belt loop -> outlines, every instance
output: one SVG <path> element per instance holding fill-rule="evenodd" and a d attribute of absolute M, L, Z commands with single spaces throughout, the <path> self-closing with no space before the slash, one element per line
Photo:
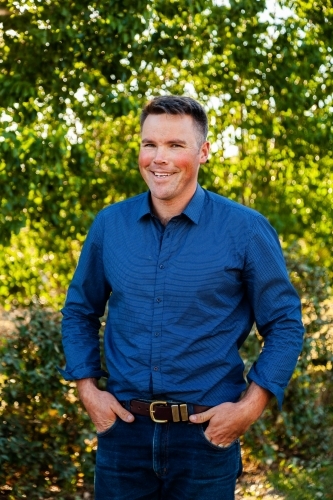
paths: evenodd
<path fill-rule="evenodd" d="M 195 413 L 194 406 L 192 403 L 188 403 L 187 406 L 189 416 L 190 415 L 194 414 Z M 191 424 L 190 420 L 189 423 L 190 424 Z"/>
<path fill-rule="evenodd" d="M 181 416 L 181 420 L 184 421 L 188 421 L 188 411 L 187 404 L 180 404 L 179 407 Z"/>
<path fill-rule="evenodd" d="M 123 407 L 127 410 L 131 412 L 131 401 L 129 400 L 125 400 L 127 401 L 122 401 L 121 403 Z"/>
<path fill-rule="evenodd" d="M 171 405 L 172 414 L 173 420 L 173 422 L 178 422 L 180 421 L 179 408 L 178 404 L 174 405 Z"/>
<path fill-rule="evenodd" d="M 195 405 L 191 403 L 187 403 L 188 414 L 191 415 L 195 413 L 194 408 Z"/>

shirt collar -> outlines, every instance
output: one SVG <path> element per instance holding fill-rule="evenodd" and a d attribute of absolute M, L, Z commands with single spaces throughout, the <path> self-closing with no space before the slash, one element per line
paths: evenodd
<path fill-rule="evenodd" d="M 137 220 L 139 220 L 145 216 L 151 214 L 150 199 L 150 191 L 148 191 L 142 195 L 142 198 L 140 207 L 139 207 Z"/>
<path fill-rule="evenodd" d="M 185 208 L 182 213 L 188 217 L 193 223 L 198 224 L 199 220 L 202 210 L 205 196 L 205 192 L 202 187 L 198 184 L 195 192 L 193 196 L 188 204 Z M 143 217 L 147 215 L 152 215 L 150 203 L 150 191 L 143 194 L 141 206 L 138 211 L 138 215 L 137 220 L 139 220 Z"/>
<path fill-rule="evenodd" d="M 198 184 L 195 192 L 192 198 L 188 204 L 185 208 L 182 213 L 186 215 L 190 220 L 196 224 L 198 224 L 199 220 L 202 210 L 205 196 L 205 192 L 202 187 Z"/>

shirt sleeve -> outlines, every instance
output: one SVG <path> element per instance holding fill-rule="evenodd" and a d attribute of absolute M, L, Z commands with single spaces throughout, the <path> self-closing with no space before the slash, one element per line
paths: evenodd
<path fill-rule="evenodd" d="M 280 409 L 283 401 L 284 391 L 291 377 L 296 365 L 298 357 L 302 348 L 304 329 L 301 318 L 301 304 L 298 295 L 290 282 L 279 240 L 275 231 L 264 217 L 259 216 L 256 221 L 248 245 L 244 276 L 247 288 L 248 299 L 253 309 L 256 323 L 259 333 L 264 339 L 264 343 L 261 353 L 248 374 L 248 380 L 254 382 L 273 393 L 276 396 Z"/>
<path fill-rule="evenodd" d="M 89 232 L 81 253 L 79 261 L 67 294 L 65 305 L 62 311 L 63 316 L 62 327 L 62 339 L 66 362 L 65 370 L 58 369 L 66 380 L 74 380 L 86 378 L 98 378 L 109 375 L 101 369 L 99 336 L 100 322 L 99 318 L 104 314 L 106 304 L 111 292 L 111 288 L 105 277 L 103 262 L 103 221 L 100 213 L 96 218 Z"/>

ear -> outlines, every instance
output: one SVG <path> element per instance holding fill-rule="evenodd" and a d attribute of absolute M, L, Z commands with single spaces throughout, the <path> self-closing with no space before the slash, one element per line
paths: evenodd
<path fill-rule="evenodd" d="M 205 141 L 202 145 L 200 151 L 200 164 L 203 164 L 207 162 L 209 154 L 210 148 L 210 143 L 207 141 Z"/>

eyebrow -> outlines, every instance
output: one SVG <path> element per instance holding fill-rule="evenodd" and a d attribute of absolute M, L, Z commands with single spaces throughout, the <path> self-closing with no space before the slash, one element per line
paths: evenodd
<path fill-rule="evenodd" d="M 174 143 L 186 145 L 187 143 L 186 141 L 178 139 L 173 139 L 168 141 L 167 140 L 167 144 L 174 144 Z M 150 143 L 154 143 L 157 142 L 151 139 L 145 138 L 144 140 L 143 138 L 141 142 L 144 144 Z"/>

